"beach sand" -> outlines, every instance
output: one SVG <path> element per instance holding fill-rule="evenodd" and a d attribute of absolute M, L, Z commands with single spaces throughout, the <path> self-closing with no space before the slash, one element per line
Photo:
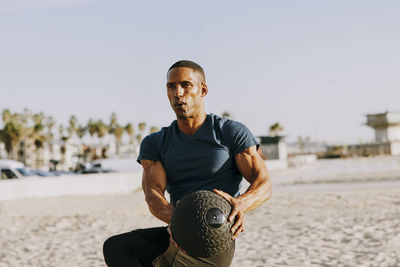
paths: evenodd
<path fill-rule="evenodd" d="M 245 231 L 239 235 L 236 245 L 236 251 L 232 266 L 365 266 L 400 266 L 400 183 L 392 179 L 388 182 L 378 182 L 382 174 L 376 174 L 372 184 L 367 182 L 332 184 L 334 183 L 320 184 L 313 176 L 309 185 L 299 184 L 296 179 L 285 179 L 279 180 L 279 177 L 296 177 L 294 170 L 289 170 L 271 174 L 275 184 L 272 199 L 257 209 L 246 214 L 245 221 Z M 127 195 L 71 196 L 48 198 L 30 198 L 0 201 L 0 266 L 55 266 L 59 267 L 82 266 L 105 266 L 102 254 L 102 244 L 108 236 L 139 228 L 164 225 L 149 213 L 141 189 Z M 394 169 L 389 177 L 394 177 Z"/>

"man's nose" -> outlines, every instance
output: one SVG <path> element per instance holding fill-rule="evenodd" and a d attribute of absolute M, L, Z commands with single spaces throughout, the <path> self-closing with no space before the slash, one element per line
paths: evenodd
<path fill-rule="evenodd" d="M 175 91 L 175 97 L 179 97 L 177 98 L 183 97 L 184 93 L 184 88 L 180 85 L 178 85 Z"/>

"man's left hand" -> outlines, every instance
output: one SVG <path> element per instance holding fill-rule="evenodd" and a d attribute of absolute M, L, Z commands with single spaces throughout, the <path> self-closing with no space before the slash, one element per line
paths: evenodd
<path fill-rule="evenodd" d="M 228 219 L 229 222 L 235 221 L 230 231 L 234 234 L 233 235 L 232 239 L 235 239 L 238 235 L 240 233 L 244 231 L 244 211 L 245 209 L 242 204 L 241 201 L 236 198 L 233 197 L 227 193 L 220 190 L 214 189 L 214 192 L 221 196 L 225 199 L 231 204 L 232 208 L 231 213 Z"/>

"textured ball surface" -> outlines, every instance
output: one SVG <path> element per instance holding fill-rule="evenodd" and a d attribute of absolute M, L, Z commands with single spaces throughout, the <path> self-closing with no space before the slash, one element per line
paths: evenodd
<path fill-rule="evenodd" d="M 176 205 L 172 214 L 170 225 L 173 238 L 179 246 L 189 254 L 196 257 L 212 257 L 220 254 L 228 248 L 232 243 L 231 223 L 227 220 L 231 211 L 231 205 L 222 197 L 213 192 L 202 190 L 187 195 L 180 200 Z"/>

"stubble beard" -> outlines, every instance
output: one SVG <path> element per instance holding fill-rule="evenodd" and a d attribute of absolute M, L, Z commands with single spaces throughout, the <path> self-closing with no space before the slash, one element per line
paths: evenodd
<path fill-rule="evenodd" d="M 174 111 L 176 115 L 177 119 L 182 120 L 186 120 L 190 118 L 190 114 L 189 116 L 188 111 L 186 108 L 179 107 L 181 108 L 174 108 Z"/>
<path fill-rule="evenodd" d="M 182 112 L 177 113 L 179 112 L 176 113 L 177 119 L 182 120 L 187 120 L 190 116 L 189 117 L 186 113 Z"/>

